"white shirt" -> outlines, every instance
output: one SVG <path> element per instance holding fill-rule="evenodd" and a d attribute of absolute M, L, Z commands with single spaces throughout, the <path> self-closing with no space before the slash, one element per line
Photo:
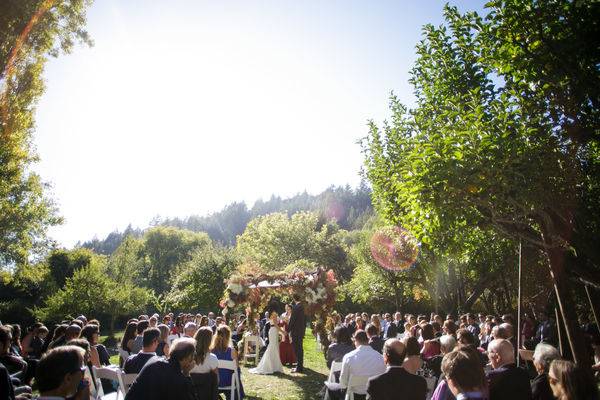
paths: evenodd
<path fill-rule="evenodd" d="M 368 345 L 360 345 L 358 348 L 344 355 L 342 362 L 342 367 L 340 375 L 340 385 L 345 388 L 348 384 L 351 375 L 364 376 L 374 376 L 382 374 L 387 371 L 382 355 L 378 352 Z M 359 394 L 366 394 L 366 388 L 355 391 Z"/>
<path fill-rule="evenodd" d="M 196 366 L 189 372 L 192 373 L 207 373 L 215 369 L 218 369 L 218 360 L 217 356 L 209 352 L 209 353 L 206 354 L 203 364 L 196 364 Z"/>

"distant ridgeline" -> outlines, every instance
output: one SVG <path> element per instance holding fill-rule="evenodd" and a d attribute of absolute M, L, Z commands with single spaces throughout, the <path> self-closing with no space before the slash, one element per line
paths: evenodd
<path fill-rule="evenodd" d="M 205 216 L 195 215 L 183 218 L 163 219 L 157 217 L 152 221 L 151 226 L 171 226 L 196 232 L 206 232 L 212 240 L 226 246 L 235 245 L 237 235 L 243 233 L 249 221 L 256 217 L 276 212 L 287 212 L 290 216 L 300 211 L 311 211 L 319 213 L 324 221 L 335 220 L 342 229 L 351 230 L 362 228 L 365 223 L 373 213 L 371 201 L 371 191 L 365 184 L 361 184 L 358 188 L 354 189 L 349 186 L 341 187 L 332 186 L 318 195 L 310 195 L 305 192 L 286 199 L 273 195 L 268 201 L 258 200 L 250 210 L 244 202 L 235 202 L 224 207 L 221 211 Z M 129 225 L 123 232 L 116 231 L 112 232 L 103 240 L 97 238 L 78 244 L 82 247 L 90 249 L 99 254 L 110 255 L 116 250 L 126 236 L 131 235 L 139 239 L 143 234 L 143 229 L 133 228 Z"/>

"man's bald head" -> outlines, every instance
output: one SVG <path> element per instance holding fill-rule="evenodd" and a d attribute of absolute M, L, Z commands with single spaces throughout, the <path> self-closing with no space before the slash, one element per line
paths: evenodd
<path fill-rule="evenodd" d="M 394 366 L 401 366 L 405 358 L 406 348 L 403 342 L 397 339 L 389 339 L 384 343 L 383 352 L 384 360 L 387 365 Z"/>
<path fill-rule="evenodd" d="M 495 339 L 489 343 L 488 348 L 488 354 L 491 362 L 494 369 L 504 365 L 514 363 L 515 361 L 514 348 L 510 341 L 503 339 Z"/>

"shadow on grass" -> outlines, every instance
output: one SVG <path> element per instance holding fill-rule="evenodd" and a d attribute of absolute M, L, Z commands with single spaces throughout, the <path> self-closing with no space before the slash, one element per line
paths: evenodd
<path fill-rule="evenodd" d="M 301 389 L 302 393 L 302 399 L 307 400 L 312 400 L 321 398 L 318 394 L 323 387 L 327 376 L 324 374 L 305 367 L 304 373 L 296 374 L 276 374 L 277 377 L 290 381 Z"/>

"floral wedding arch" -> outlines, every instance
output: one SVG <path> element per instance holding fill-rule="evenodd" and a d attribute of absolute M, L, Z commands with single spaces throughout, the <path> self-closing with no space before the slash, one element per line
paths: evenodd
<path fill-rule="evenodd" d="M 333 310 L 335 302 L 335 289 L 337 285 L 337 281 L 332 270 L 327 270 L 320 266 L 315 272 L 308 272 L 297 270 L 291 272 L 259 273 L 243 275 L 232 275 L 227 283 L 223 298 L 220 303 L 223 315 L 227 315 L 232 309 L 237 308 L 245 310 L 250 330 L 254 329 L 255 320 L 261 310 L 264 310 L 272 295 L 298 294 L 302 300 L 306 317 L 315 316 L 313 324 L 314 332 L 319 335 L 320 343 L 326 349 L 329 343 L 326 327 L 327 318 Z"/>

